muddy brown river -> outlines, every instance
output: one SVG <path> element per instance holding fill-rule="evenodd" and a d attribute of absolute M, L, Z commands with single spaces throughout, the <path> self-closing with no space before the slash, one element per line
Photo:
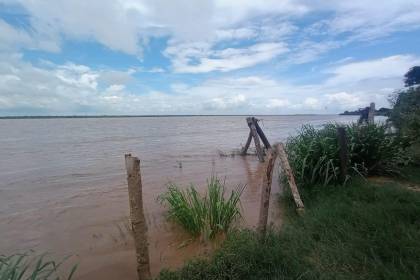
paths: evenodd
<path fill-rule="evenodd" d="M 264 167 L 255 156 L 239 157 L 221 157 L 218 150 L 229 153 L 244 144 L 248 135 L 248 128 L 243 116 L 196 117 L 87 118 L 73 119 L 0 119 L 0 254 L 9 254 L 34 250 L 39 253 L 48 252 L 56 258 L 72 255 L 68 262 L 79 264 L 75 279 L 135 279 L 136 275 L 133 243 L 129 228 L 128 215 L 129 211 L 124 160 L 124 153 L 130 153 L 140 158 L 143 184 L 144 203 L 148 228 L 149 248 L 152 274 L 156 275 L 162 268 L 176 268 L 195 255 L 207 255 L 217 244 L 205 245 L 198 240 L 194 240 L 175 225 L 165 219 L 165 209 L 157 200 L 158 195 L 164 192 L 169 181 L 186 186 L 192 182 L 203 191 L 207 179 L 213 174 L 225 179 L 227 188 L 233 188 L 240 184 L 247 184 L 241 200 L 243 218 L 238 226 L 253 228 L 256 224 L 260 200 L 261 171 Z M 262 116 L 261 126 L 271 143 L 284 140 L 303 124 L 312 124 L 316 126 L 332 121 L 345 122 L 356 120 L 351 116 L 324 115 L 320 116 Z M 270 221 L 277 225 L 281 224 L 281 214 L 275 202 L 270 205 Z M 273 203 L 280 188 L 276 183 L 273 187 Z"/>

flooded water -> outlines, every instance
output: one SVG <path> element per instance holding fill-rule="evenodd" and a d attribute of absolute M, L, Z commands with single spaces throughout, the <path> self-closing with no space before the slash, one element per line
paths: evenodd
<path fill-rule="evenodd" d="M 256 225 L 260 200 L 261 171 L 264 167 L 255 156 L 219 157 L 219 150 L 227 152 L 240 148 L 248 136 L 248 129 L 244 116 L 224 116 L 202 117 L 91 118 L 87 119 L 26 119 L 0 120 L 0 254 L 9 254 L 33 249 L 39 252 L 49 252 L 57 256 L 73 255 L 70 261 L 80 264 L 76 279 L 135 279 L 135 261 L 132 237 L 128 229 L 128 200 L 124 162 L 124 154 L 129 153 L 140 158 L 152 272 L 154 276 L 164 267 L 177 268 L 186 260 L 197 254 L 204 254 L 211 249 L 201 245 L 164 218 L 165 208 L 156 201 L 157 196 L 165 191 L 165 184 L 170 181 L 186 185 L 192 182 L 203 189 L 207 178 L 214 174 L 226 179 L 226 185 L 231 188 L 243 183 L 247 185 L 242 197 L 243 217 L 242 226 L 252 227 Z M 261 125 L 271 143 L 284 140 L 303 124 L 309 123 L 317 126 L 330 121 L 347 122 L 355 120 L 354 116 L 263 116 Z M 275 222 L 279 214 L 273 205 L 270 218 Z"/>

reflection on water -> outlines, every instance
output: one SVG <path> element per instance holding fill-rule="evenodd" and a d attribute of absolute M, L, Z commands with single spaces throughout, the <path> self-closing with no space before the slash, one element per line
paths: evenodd
<path fill-rule="evenodd" d="M 207 178 L 214 174 L 226 178 L 227 186 L 233 188 L 240 184 L 248 185 L 241 199 L 244 218 L 242 224 L 249 227 L 256 226 L 260 199 L 260 171 L 265 167 L 254 157 L 219 157 L 217 150 L 228 151 L 239 148 L 246 140 L 249 131 L 243 116 L 219 117 L 163 117 L 76 119 L 40 119 L 0 120 L 0 252 L 4 254 L 33 249 L 57 253 L 64 255 L 73 254 L 79 264 L 79 277 L 85 279 L 135 279 L 135 262 L 132 240 L 128 230 L 128 201 L 124 165 L 124 153 L 131 153 L 141 159 L 141 167 L 146 217 L 149 227 L 149 236 L 152 273 L 156 273 L 164 266 L 176 267 L 198 252 L 205 254 L 210 248 L 199 246 L 198 241 L 190 241 L 187 235 L 165 220 L 164 209 L 155 199 L 165 190 L 165 184 L 170 181 L 185 185 L 193 183 L 203 188 Z M 330 121 L 348 122 L 356 118 L 352 116 L 263 116 L 261 125 L 271 143 L 282 141 L 304 123 L 310 123 L 317 126 Z M 271 217 L 278 217 L 276 210 L 272 209 Z"/>

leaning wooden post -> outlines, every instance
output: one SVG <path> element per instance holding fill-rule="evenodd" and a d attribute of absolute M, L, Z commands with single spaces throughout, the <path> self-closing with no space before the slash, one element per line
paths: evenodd
<path fill-rule="evenodd" d="M 268 152 L 266 169 L 263 175 L 263 181 L 262 185 L 261 198 L 259 218 L 257 229 L 260 234 L 264 235 L 266 231 L 268 216 L 269 204 L 271 189 L 273 170 L 274 165 L 276 157 L 276 151 L 269 148 Z"/>
<path fill-rule="evenodd" d="M 250 130 L 249 135 L 247 141 L 241 152 L 241 155 L 246 155 L 252 139 L 252 133 Z"/>
<path fill-rule="evenodd" d="M 258 135 L 256 129 L 253 119 L 253 118 L 250 117 L 246 119 L 251 132 L 256 147 L 257 155 L 259 159 L 260 162 L 264 162 L 264 157 L 262 149 L 260 143 Z"/>
<path fill-rule="evenodd" d="M 261 128 L 258 123 L 258 121 L 257 119 L 253 117 L 252 119 L 254 124 L 256 128 L 256 130 L 262 141 L 266 149 L 272 148 L 269 142 Z"/>
<path fill-rule="evenodd" d="M 368 118 L 368 124 L 372 124 L 374 123 L 375 107 L 375 103 L 372 102 L 370 105 L 369 109 Z"/>
<path fill-rule="evenodd" d="M 304 205 L 300 197 L 300 196 L 294 177 L 293 173 L 288 160 L 287 157 L 284 147 L 283 143 L 279 143 L 276 147 L 281 163 L 282 168 L 287 177 L 288 181 L 298 212 L 302 212 L 304 209 Z"/>
<path fill-rule="evenodd" d="M 132 157 L 131 154 L 125 154 L 125 164 L 127 173 L 128 189 L 130 209 L 130 214 L 135 245 L 137 262 L 137 269 L 138 279 L 141 280 L 150 279 L 150 267 L 147 237 L 147 226 L 144 214 L 142 195 L 142 184 L 140 170 L 140 160 L 136 157 Z"/>
<path fill-rule="evenodd" d="M 346 132 L 344 127 L 338 127 L 337 130 L 338 141 L 339 147 L 340 167 L 340 180 L 343 184 L 346 181 L 348 168 L 347 167 L 348 158 L 347 143 Z"/>

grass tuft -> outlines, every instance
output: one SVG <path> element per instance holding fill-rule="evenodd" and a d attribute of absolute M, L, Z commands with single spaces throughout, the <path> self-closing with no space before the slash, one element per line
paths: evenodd
<path fill-rule="evenodd" d="M 53 279 L 57 280 L 64 279 L 68 280 L 72 278 L 78 266 L 73 266 L 67 276 L 64 278 L 60 276 L 59 270 L 63 263 L 65 262 L 66 258 L 59 262 L 48 260 L 46 254 L 36 257 L 32 257 L 28 254 L 17 254 L 9 256 L 0 255 L 0 280 L 44 280 Z"/>
<path fill-rule="evenodd" d="M 207 195 L 201 196 L 192 184 L 185 190 L 183 190 L 173 183 L 169 184 L 167 192 L 159 197 L 160 201 L 168 206 L 168 217 L 182 226 L 188 232 L 195 236 L 202 235 L 208 238 L 214 238 L 218 233 L 222 232 L 227 233 L 230 228 L 232 223 L 238 219 L 241 215 L 239 207 L 240 202 L 240 198 L 245 186 L 238 186 L 237 190 L 232 190 L 228 198 L 225 198 L 225 183 L 213 176 L 207 183 Z"/>

